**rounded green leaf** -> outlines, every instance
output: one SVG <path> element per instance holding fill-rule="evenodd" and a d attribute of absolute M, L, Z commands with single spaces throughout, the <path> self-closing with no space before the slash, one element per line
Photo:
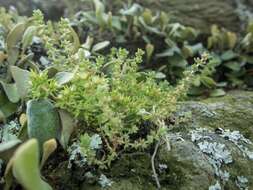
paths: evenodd
<path fill-rule="evenodd" d="M 36 138 L 38 141 L 41 148 L 43 144 L 43 143 L 48 140 L 54 138 L 58 138 L 60 135 L 60 129 L 61 129 L 60 125 L 60 121 L 58 113 L 52 103 L 48 100 L 29 100 L 27 104 L 27 118 L 28 134 L 29 138 Z"/>
<path fill-rule="evenodd" d="M 16 66 L 12 66 L 10 67 L 12 75 L 12 76 L 16 84 L 17 89 L 18 93 L 21 98 L 25 98 L 27 95 L 29 88 L 30 72 L 26 70 L 20 69 L 20 68 Z"/>
<path fill-rule="evenodd" d="M 66 150 L 69 140 L 69 139 L 75 127 L 75 123 L 73 117 L 71 117 L 71 116 L 67 111 L 63 110 L 59 110 L 60 120 L 61 118 L 62 130 L 61 135 L 60 142 L 64 149 L 65 148 Z"/>
<path fill-rule="evenodd" d="M 111 43 L 108 41 L 105 41 L 98 43 L 93 46 L 92 51 L 92 52 L 96 52 L 103 49 L 109 45 Z"/>
<path fill-rule="evenodd" d="M 210 94 L 211 97 L 218 97 L 223 96 L 227 93 L 222 89 L 217 89 L 213 90 Z"/>
<path fill-rule="evenodd" d="M 22 38 L 22 36 L 26 26 L 26 23 L 18 23 L 18 24 L 14 26 L 14 27 L 10 32 L 7 37 L 6 43 L 7 47 L 8 61 L 11 65 L 14 65 L 18 58 L 19 52 L 19 48 L 18 50 L 17 44 Z"/>
<path fill-rule="evenodd" d="M 23 36 L 22 39 L 23 53 L 26 49 L 32 42 L 33 37 L 36 33 L 37 27 L 35 26 L 29 26 L 25 31 Z"/>
<path fill-rule="evenodd" d="M 41 169 L 51 154 L 55 151 L 57 147 L 57 143 L 55 139 L 51 139 L 47 141 L 43 144 L 43 153 L 40 165 Z"/>
<path fill-rule="evenodd" d="M 39 150 L 38 143 L 36 139 L 31 139 L 25 143 L 18 148 L 13 158 L 13 160 L 12 171 L 14 176 L 23 187 L 27 190 L 52 190 L 51 186 L 41 179 L 41 176 L 39 166 Z"/>
<path fill-rule="evenodd" d="M 60 72 L 55 75 L 55 79 L 58 85 L 63 85 L 69 82 L 74 77 L 74 73 L 68 72 Z"/>
<path fill-rule="evenodd" d="M 0 81 L 0 83 L 2 86 L 4 90 L 6 95 L 11 102 L 13 103 L 17 103 L 20 99 L 20 98 L 16 84 L 14 83 L 9 84 L 2 81 Z"/>
<path fill-rule="evenodd" d="M 143 8 L 138 4 L 134 3 L 130 8 L 126 9 L 122 9 L 118 12 L 120 12 L 120 14 L 130 16 L 134 16 Z"/>
<path fill-rule="evenodd" d="M 78 36 L 74 29 L 71 27 L 70 27 L 72 38 L 73 36 L 73 53 L 76 53 L 80 47 L 80 41 Z"/>
<path fill-rule="evenodd" d="M 10 116 L 15 113 L 18 107 L 19 106 L 15 103 L 10 102 L 6 96 L 1 90 L 0 93 L 0 122 L 4 121 Z"/>

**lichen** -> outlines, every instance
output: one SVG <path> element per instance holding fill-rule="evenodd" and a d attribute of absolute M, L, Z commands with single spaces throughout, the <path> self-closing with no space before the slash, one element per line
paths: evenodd
<path fill-rule="evenodd" d="M 215 185 L 211 185 L 209 188 L 209 190 L 222 190 L 220 184 L 218 180 Z"/>
<path fill-rule="evenodd" d="M 253 111 L 252 107 L 253 103 L 253 98 L 252 93 L 249 92 L 233 91 L 224 97 L 220 98 L 210 98 L 203 101 L 205 107 L 211 111 L 216 113 L 214 117 L 210 118 L 203 116 L 205 115 L 198 114 L 199 121 L 199 125 L 204 127 L 204 126 L 217 129 L 219 127 L 236 131 L 238 131 L 247 138 L 253 141 L 253 135 L 251 127 L 253 126 Z"/>
<path fill-rule="evenodd" d="M 75 143 L 71 145 L 68 150 L 70 156 L 69 157 L 69 161 L 68 168 L 72 168 L 73 163 L 74 164 L 77 165 L 77 166 L 82 168 L 83 167 L 87 164 L 87 160 L 85 155 L 83 153 L 80 147 L 77 143 Z"/>
<path fill-rule="evenodd" d="M 98 182 L 101 186 L 103 188 L 110 187 L 111 186 L 113 182 L 109 179 L 103 174 L 101 174 L 101 175 Z"/>
<path fill-rule="evenodd" d="M 17 139 L 18 131 L 19 133 L 20 126 L 17 121 L 10 121 L 9 123 L 4 125 L 1 127 L 0 128 L 0 142 L 6 142 L 12 140 Z"/>
<path fill-rule="evenodd" d="M 248 190 L 248 179 L 246 177 L 242 176 L 237 176 L 236 184 L 239 189 L 242 190 Z"/>

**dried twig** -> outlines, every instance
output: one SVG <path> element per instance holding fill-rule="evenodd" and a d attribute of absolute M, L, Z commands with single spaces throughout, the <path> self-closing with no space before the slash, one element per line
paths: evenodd
<path fill-rule="evenodd" d="M 155 179 L 158 189 L 162 188 L 161 187 L 158 176 L 156 172 L 154 160 L 155 160 L 155 157 L 157 153 L 159 145 L 160 145 L 160 141 L 158 141 L 155 147 L 155 149 L 152 156 L 151 161 L 153 173 L 153 175 Z"/>

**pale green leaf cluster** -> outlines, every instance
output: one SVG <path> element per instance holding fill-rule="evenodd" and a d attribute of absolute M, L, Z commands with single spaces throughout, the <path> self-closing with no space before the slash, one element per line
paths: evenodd
<path fill-rule="evenodd" d="M 63 85 L 57 85 L 55 78 L 49 78 L 46 72 L 31 74 L 31 97 L 35 99 L 46 98 L 50 98 L 54 101 L 56 106 L 64 110 L 68 110 L 76 118 L 81 121 L 80 132 L 86 133 L 80 136 L 80 148 L 87 157 L 93 158 L 93 162 L 99 164 L 109 164 L 117 155 L 119 149 L 136 148 L 145 148 L 166 131 L 167 127 L 163 121 L 172 115 L 177 106 L 177 101 L 185 95 L 191 83 L 191 81 L 199 67 L 207 61 L 207 57 L 201 60 L 188 71 L 185 72 L 186 76 L 177 87 L 172 87 L 165 81 L 158 81 L 155 72 L 142 72 L 138 70 L 138 66 L 142 61 L 143 52 L 139 49 L 133 58 L 125 49 L 112 49 L 111 53 L 107 56 L 100 56 L 95 59 L 79 59 L 75 66 L 69 66 L 69 70 L 73 69 L 74 75 L 69 82 Z M 102 158 L 96 158 L 96 151 L 88 146 L 91 140 L 86 131 L 92 131 L 98 134 L 103 140 L 101 141 L 106 152 Z M 149 123 L 146 127 L 143 123 Z M 139 134 L 144 132 L 144 136 Z"/>
<path fill-rule="evenodd" d="M 68 20 L 65 19 L 53 25 L 50 23 L 43 23 L 41 13 L 36 11 L 34 18 L 40 29 L 38 32 L 39 36 L 44 42 L 49 58 L 53 66 L 40 73 L 32 72 L 30 77 L 31 79 L 30 97 L 33 99 L 51 99 L 55 106 L 63 110 L 67 110 L 72 115 L 79 121 L 78 135 L 79 139 L 77 143 L 83 154 L 90 164 L 109 165 L 116 158 L 121 150 L 131 149 L 145 148 L 162 136 L 168 127 L 164 121 L 172 115 L 176 110 L 178 101 L 185 96 L 197 71 L 209 60 L 207 54 L 197 61 L 194 65 L 185 71 L 185 76 L 176 87 L 171 86 L 164 78 L 163 74 L 152 71 L 140 71 L 138 66 L 142 63 L 143 51 L 139 50 L 132 57 L 126 49 L 117 49 L 113 48 L 109 54 L 104 56 L 100 56 L 94 54 L 88 57 L 82 55 L 82 50 L 89 50 L 91 42 L 88 40 L 85 44 L 80 45 L 78 40 L 76 34 L 70 26 Z M 99 135 L 101 139 L 101 146 L 103 150 L 103 155 L 97 154 L 98 149 L 90 147 L 91 138 L 94 133 Z M 57 68 L 58 73 L 51 74 L 53 68 Z M 173 28 L 174 33 L 177 28 Z"/>

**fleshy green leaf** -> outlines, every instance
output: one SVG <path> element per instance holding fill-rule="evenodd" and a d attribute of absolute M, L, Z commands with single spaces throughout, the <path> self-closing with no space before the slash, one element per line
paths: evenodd
<path fill-rule="evenodd" d="M 63 148 L 67 148 L 67 147 L 69 140 L 70 137 L 74 129 L 75 125 L 74 120 L 69 113 L 64 110 L 59 110 L 59 113 L 61 121 L 62 128 L 60 142 L 63 147 Z"/>
<path fill-rule="evenodd" d="M 110 45 L 110 42 L 108 41 L 105 41 L 98 43 L 93 46 L 92 51 L 92 52 L 96 52 L 105 48 Z"/>
<path fill-rule="evenodd" d="M 11 157 L 5 169 L 4 175 L 5 183 L 4 190 L 10 190 L 14 180 L 14 177 L 12 171 L 13 159 L 14 161 L 13 157 Z"/>
<path fill-rule="evenodd" d="M 158 35 L 162 35 L 164 34 L 160 31 L 159 30 L 158 28 L 150 26 L 146 24 L 143 17 L 139 17 L 138 19 L 142 26 L 148 31 L 152 33 L 154 33 Z"/>
<path fill-rule="evenodd" d="M 29 85 L 30 76 L 30 72 L 26 70 L 20 69 L 20 68 L 15 66 L 11 66 L 11 70 L 12 76 L 16 84 L 18 93 L 21 98 L 25 98 L 27 96 L 30 84 Z"/>
<path fill-rule="evenodd" d="M 236 72 L 240 71 L 241 70 L 241 66 L 240 63 L 236 62 L 227 62 L 229 63 L 225 63 L 224 66 Z"/>
<path fill-rule="evenodd" d="M 108 16 L 104 13 L 105 11 L 105 7 L 103 3 L 99 0 L 93 0 L 95 7 L 95 9 L 96 17 L 100 25 L 101 26 L 103 26 L 106 22 L 106 18 L 104 17 Z"/>
<path fill-rule="evenodd" d="M 73 79 L 74 75 L 74 73 L 66 72 L 60 72 L 55 75 L 55 79 L 58 85 L 63 85 L 69 82 Z"/>
<path fill-rule="evenodd" d="M 26 25 L 25 23 L 18 23 L 18 24 L 14 26 L 14 27 L 10 32 L 7 37 L 6 43 L 7 47 L 8 60 L 9 64 L 14 65 L 18 58 L 19 52 L 19 48 L 18 50 L 17 44 L 22 38 L 23 33 L 25 29 Z"/>
<path fill-rule="evenodd" d="M 145 48 L 146 49 L 147 61 L 149 63 L 153 54 L 154 50 L 154 45 L 150 44 L 147 44 Z"/>
<path fill-rule="evenodd" d="M 24 52 L 27 48 L 32 42 L 33 37 L 36 33 L 37 27 L 35 26 L 29 26 L 25 31 L 23 36 L 22 39 L 22 51 Z"/>
<path fill-rule="evenodd" d="M 217 89 L 213 90 L 210 94 L 211 97 L 216 97 L 223 96 L 227 93 L 222 89 Z"/>
<path fill-rule="evenodd" d="M 192 45 L 185 45 L 182 50 L 186 58 L 187 57 L 192 57 L 196 54 L 202 51 L 204 48 L 202 44 L 203 43 L 199 43 L 197 44 L 190 46 Z"/>
<path fill-rule="evenodd" d="M 233 59 L 237 57 L 237 54 L 231 50 L 227 50 L 229 51 L 225 51 L 221 56 L 221 58 L 223 61 L 227 61 Z"/>
<path fill-rule="evenodd" d="M 235 33 L 231 32 L 227 32 L 226 34 L 227 38 L 227 43 L 229 48 L 232 49 L 234 48 L 237 42 L 237 35 Z"/>
<path fill-rule="evenodd" d="M 135 16 L 142 8 L 139 4 L 134 3 L 130 8 L 126 9 L 122 9 L 120 10 L 120 14 L 125 15 L 131 16 Z"/>
<path fill-rule="evenodd" d="M 166 77 L 166 75 L 164 73 L 160 72 L 156 72 L 155 77 L 157 79 L 165 79 Z"/>
<path fill-rule="evenodd" d="M 56 150 L 57 146 L 57 143 L 55 139 L 51 139 L 47 141 L 43 144 L 43 153 L 41 162 L 40 167 L 42 168 L 46 161 L 52 153 Z"/>
<path fill-rule="evenodd" d="M 156 54 L 156 57 L 159 58 L 166 57 L 170 57 L 174 55 L 176 53 L 180 53 L 180 49 L 177 47 L 174 47 L 167 49 L 164 51 L 158 54 Z"/>
<path fill-rule="evenodd" d="M 78 50 L 80 46 L 80 43 L 79 38 L 77 34 L 73 28 L 71 27 L 70 26 L 71 33 L 73 40 L 73 53 L 76 53 Z"/>
<path fill-rule="evenodd" d="M 186 67 L 188 63 L 186 59 L 179 54 L 175 54 L 175 55 L 169 58 L 169 61 L 172 66 L 177 67 L 184 68 Z"/>
<path fill-rule="evenodd" d="M 17 103 L 20 99 L 19 93 L 18 92 L 17 87 L 15 83 L 9 84 L 6 83 L 2 81 L 0 81 L 0 83 L 2 86 L 4 90 L 6 95 L 11 102 L 13 103 Z"/>
<path fill-rule="evenodd" d="M 30 139 L 30 140 L 20 146 L 17 150 L 14 156 L 12 168 L 13 174 L 14 176 L 21 185 L 27 190 L 34 190 L 35 187 L 36 189 L 37 190 L 52 190 L 51 186 L 41 179 L 41 176 L 39 166 L 39 148 L 38 143 L 36 139 Z"/>
<path fill-rule="evenodd" d="M 200 79 L 201 81 L 206 87 L 211 88 L 215 86 L 216 86 L 216 82 L 211 78 L 206 76 L 202 76 Z"/>
<path fill-rule="evenodd" d="M 4 121 L 10 116 L 16 112 L 18 106 L 17 105 L 17 104 L 10 102 L 6 96 L 5 95 L 5 94 L 0 91 L 0 122 L 3 122 Z"/>
<path fill-rule="evenodd" d="M 194 80 L 192 82 L 195 87 L 199 87 L 201 84 L 200 77 L 198 76 L 196 76 Z"/>
<path fill-rule="evenodd" d="M 48 140 L 54 138 L 58 138 L 59 140 L 60 132 L 60 121 L 58 113 L 53 105 L 50 101 L 45 99 L 46 100 L 32 100 L 28 101 L 27 106 L 27 118 L 28 134 L 29 138 L 34 138 L 38 139 L 39 144 L 42 148 L 43 143 Z"/>

